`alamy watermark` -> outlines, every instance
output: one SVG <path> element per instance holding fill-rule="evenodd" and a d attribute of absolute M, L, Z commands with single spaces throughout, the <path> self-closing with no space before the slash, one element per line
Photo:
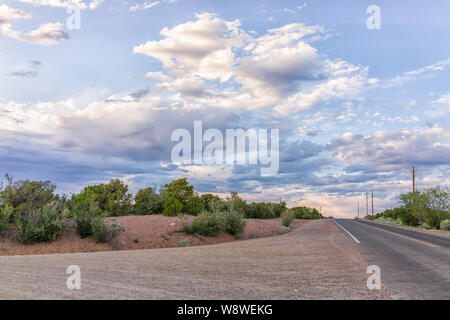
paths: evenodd
<path fill-rule="evenodd" d="M 81 11 L 80 7 L 75 4 L 72 3 L 67 7 L 67 11 L 66 11 L 69 16 L 67 19 L 66 24 L 68 30 L 72 30 L 76 29 L 77 30 L 81 29 Z"/>
<path fill-rule="evenodd" d="M 81 270 L 79 266 L 75 265 L 71 265 L 67 267 L 66 272 L 66 273 L 70 275 L 67 279 L 66 281 L 66 285 L 69 290 L 80 290 L 81 288 Z"/>
<path fill-rule="evenodd" d="M 380 30 L 381 28 L 381 10 L 379 6 L 375 5 L 371 5 L 367 8 L 366 13 L 370 15 L 367 19 L 366 24 L 366 25 L 369 30 Z"/>
<path fill-rule="evenodd" d="M 199 165 L 203 164 L 212 165 L 221 165 L 225 164 L 230 165 L 260 165 L 261 176 L 270 176 L 276 174 L 279 169 L 279 129 L 271 129 L 269 134 L 268 129 L 226 129 L 224 134 L 220 130 L 212 128 L 208 129 L 203 133 L 203 126 L 202 121 L 194 121 L 193 140 L 189 130 L 180 128 L 173 131 L 171 137 L 172 142 L 180 142 L 172 148 L 171 157 L 172 162 L 176 164 L 192 164 Z M 203 148 L 204 142 L 208 144 Z"/>
<path fill-rule="evenodd" d="M 381 288 L 381 270 L 379 266 L 375 265 L 371 265 L 367 267 L 367 274 L 371 274 L 368 278 L 366 283 L 369 290 L 380 290 Z"/>

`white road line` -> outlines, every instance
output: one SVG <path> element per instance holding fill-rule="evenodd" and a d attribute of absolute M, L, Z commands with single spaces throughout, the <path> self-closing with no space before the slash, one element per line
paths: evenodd
<path fill-rule="evenodd" d="M 355 242 L 359 244 L 361 242 L 348 231 L 333 219 L 333 220 L 337 226 L 338 226 L 346 232 Z"/>

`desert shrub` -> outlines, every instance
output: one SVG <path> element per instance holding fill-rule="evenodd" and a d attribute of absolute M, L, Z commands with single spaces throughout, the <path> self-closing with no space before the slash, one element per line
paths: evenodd
<path fill-rule="evenodd" d="M 62 215 L 57 203 L 51 203 L 44 206 L 41 210 L 31 211 L 16 216 L 16 223 L 18 230 L 18 240 L 25 244 L 54 241 L 64 230 L 64 225 Z"/>
<path fill-rule="evenodd" d="M 247 217 L 249 218 L 260 219 L 267 219 L 274 218 L 276 217 L 274 212 L 273 212 L 272 208 L 269 204 L 261 202 L 262 203 L 251 203 L 249 206 L 249 212 Z"/>
<path fill-rule="evenodd" d="M 104 222 L 104 218 L 101 216 L 99 216 L 91 219 L 91 227 L 92 237 L 96 243 L 102 243 L 107 241 L 107 237 L 108 227 Z"/>
<path fill-rule="evenodd" d="M 248 216 L 249 214 L 249 206 L 245 200 L 243 200 L 239 197 L 237 192 L 230 192 L 230 196 L 227 200 L 227 210 L 231 211 L 235 211 L 244 215 L 244 216 Z"/>
<path fill-rule="evenodd" d="M 191 245 L 188 239 L 184 239 L 186 240 L 182 240 L 177 243 L 177 247 L 190 247 Z"/>
<path fill-rule="evenodd" d="M 128 191 L 128 186 L 126 185 L 118 179 L 113 179 L 107 184 L 101 184 L 87 187 L 79 194 L 73 195 L 69 203 L 69 207 L 73 207 L 73 202 L 82 201 L 86 198 L 94 198 L 103 214 L 107 216 L 118 216 L 129 215 L 132 211 L 132 195 Z"/>
<path fill-rule="evenodd" d="M 418 217 L 411 213 L 407 212 L 401 218 L 401 219 L 405 225 L 412 226 L 417 227 L 420 223 Z"/>
<path fill-rule="evenodd" d="M 379 216 L 381 217 L 376 217 L 376 219 L 374 219 L 374 221 L 385 224 L 396 225 L 400 226 L 404 225 L 403 221 L 400 219 L 394 219 L 389 217 Z"/>
<path fill-rule="evenodd" d="M 0 232 L 4 231 L 6 228 L 12 216 L 14 210 L 12 206 L 10 205 L 5 205 L 4 207 L 0 208 Z"/>
<path fill-rule="evenodd" d="M 13 178 L 6 174 L 6 178 L 8 182 L 7 186 L 2 190 L 1 195 L 2 200 L 5 205 L 11 205 L 14 209 L 14 213 L 21 214 L 41 208 L 55 200 L 54 195 L 55 185 L 49 181 L 31 181 L 27 180 L 19 181 L 13 181 Z"/>
<path fill-rule="evenodd" d="M 428 229 L 432 229 L 432 227 L 426 223 L 423 223 L 418 226 L 419 228 Z"/>
<path fill-rule="evenodd" d="M 285 227 L 289 227 L 291 224 L 294 218 L 294 213 L 290 210 L 285 210 L 281 215 L 281 219 L 282 223 Z"/>
<path fill-rule="evenodd" d="M 400 196 L 401 207 L 404 208 L 414 216 L 415 216 L 420 223 L 425 223 L 432 228 L 439 229 L 442 220 L 450 219 L 450 193 L 448 189 L 443 189 L 439 187 L 432 188 L 422 191 L 409 192 Z"/>
<path fill-rule="evenodd" d="M 168 196 L 167 192 L 163 191 L 159 193 L 155 192 L 154 189 L 149 187 L 145 189 L 139 190 L 134 199 L 135 203 L 133 209 L 134 214 L 141 215 L 159 214 L 163 212 L 163 203 L 167 200 Z"/>
<path fill-rule="evenodd" d="M 205 236 L 215 236 L 221 232 L 225 230 L 225 226 L 224 217 L 222 213 L 216 212 L 203 212 L 195 218 L 191 225 L 185 224 L 183 226 L 183 232 L 187 234 L 197 234 Z"/>
<path fill-rule="evenodd" d="M 302 207 L 295 207 L 291 209 L 293 211 L 295 219 L 322 219 L 323 217 L 319 212 L 318 210 L 314 208 Z"/>
<path fill-rule="evenodd" d="M 106 242 L 110 240 L 119 234 L 125 231 L 125 226 L 118 224 L 117 220 L 112 220 L 110 224 L 105 223 L 103 217 L 99 216 L 92 219 L 92 237 L 96 243 L 102 243 Z"/>
<path fill-rule="evenodd" d="M 441 221 L 440 228 L 441 230 L 450 231 L 450 219 L 446 219 Z"/>
<path fill-rule="evenodd" d="M 179 215 L 182 211 L 183 207 L 182 203 L 176 198 L 171 196 L 164 202 L 163 207 L 163 214 L 167 216 L 175 216 Z"/>
<path fill-rule="evenodd" d="M 246 221 L 245 221 L 243 213 L 241 213 L 237 211 L 232 210 L 223 214 L 224 216 L 225 231 L 233 235 L 236 235 L 243 232 L 246 225 Z"/>
<path fill-rule="evenodd" d="M 95 219 L 99 217 L 103 217 L 102 211 L 99 206 L 94 194 L 81 193 L 71 199 L 71 206 L 70 210 L 72 215 L 75 217 L 77 228 L 77 232 L 81 238 L 85 238 L 92 235 L 92 225 Z"/>
<path fill-rule="evenodd" d="M 213 211 L 219 207 L 221 208 L 221 209 L 226 207 L 226 205 L 222 199 L 219 196 L 211 194 L 202 194 L 200 197 L 204 205 L 204 209 L 209 212 Z"/>
<path fill-rule="evenodd" d="M 280 203 L 274 203 L 272 204 L 272 208 L 273 212 L 276 217 L 280 217 L 282 213 L 286 211 L 286 202 L 280 201 Z"/>
<path fill-rule="evenodd" d="M 201 213 L 204 209 L 204 204 L 200 197 L 194 196 L 186 203 L 185 208 L 185 213 L 193 215 L 195 215 L 195 216 Z"/>

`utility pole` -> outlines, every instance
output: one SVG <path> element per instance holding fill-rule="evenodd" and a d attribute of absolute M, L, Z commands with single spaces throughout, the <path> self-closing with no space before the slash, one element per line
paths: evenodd
<path fill-rule="evenodd" d="M 366 192 L 366 216 L 368 216 L 369 215 L 368 210 L 369 210 L 368 207 L 368 192 Z"/>
<path fill-rule="evenodd" d="M 359 203 L 358 201 L 357 208 L 357 217 L 359 220 L 359 211 L 360 213 L 359 207 Z"/>
<path fill-rule="evenodd" d="M 374 200 L 373 191 L 372 189 L 371 195 L 372 209 L 372 216 L 374 216 Z"/>
<path fill-rule="evenodd" d="M 415 168 L 413 165 L 412 174 L 412 181 L 413 193 L 415 193 Z"/>

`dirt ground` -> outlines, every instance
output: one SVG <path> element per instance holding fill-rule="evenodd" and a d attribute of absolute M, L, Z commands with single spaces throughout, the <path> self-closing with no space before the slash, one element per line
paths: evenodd
<path fill-rule="evenodd" d="M 24 245 L 17 241 L 15 227 L 11 225 L 8 229 L 0 234 L 0 255 L 18 255 L 64 253 L 94 252 L 99 251 L 144 249 L 176 247 L 180 241 L 187 240 L 191 246 L 197 246 L 215 244 L 241 240 L 267 237 L 281 234 L 285 228 L 282 225 L 280 219 L 261 220 L 257 219 L 246 219 L 247 224 L 243 233 L 235 237 L 227 233 L 222 233 L 215 237 L 205 237 L 197 235 L 187 235 L 182 232 L 183 221 L 192 222 L 194 216 L 170 217 L 159 215 L 149 215 L 147 216 L 127 216 L 114 218 L 120 224 L 125 226 L 126 231 L 107 243 L 99 244 L 95 243 L 91 237 L 83 239 L 77 234 L 74 225 L 69 223 L 69 227 L 56 241 L 49 243 L 42 243 L 31 245 Z M 306 221 L 294 220 L 290 229 L 295 229 Z"/>

